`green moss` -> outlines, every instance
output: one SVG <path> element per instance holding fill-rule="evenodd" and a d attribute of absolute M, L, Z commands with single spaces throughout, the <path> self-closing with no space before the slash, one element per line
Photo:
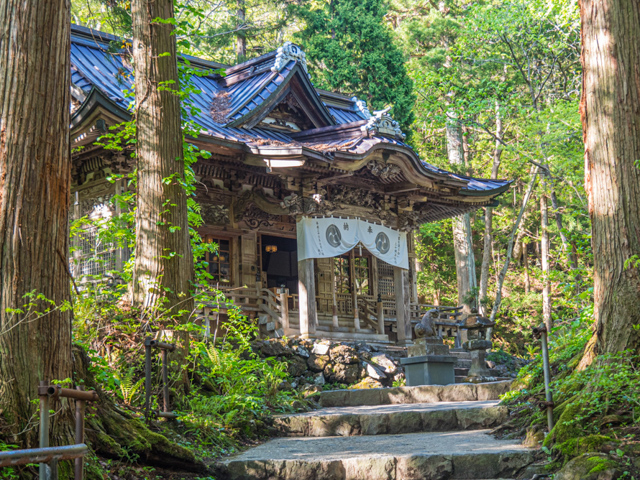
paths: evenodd
<path fill-rule="evenodd" d="M 587 453 L 598 452 L 603 445 L 612 441 L 611 438 L 603 435 L 590 435 L 585 437 L 579 437 L 570 439 L 555 447 L 560 452 L 566 457 L 575 457 Z"/>
<path fill-rule="evenodd" d="M 582 432 L 582 428 L 575 421 L 576 416 L 581 410 L 581 406 L 576 403 L 572 403 L 572 400 L 569 400 L 558 406 L 554 411 L 554 418 L 558 413 L 559 416 L 553 429 L 545 439 L 543 444 L 545 447 L 549 447 L 555 443 L 563 443 L 567 441 L 581 436 Z"/>
<path fill-rule="evenodd" d="M 601 457 L 589 457 L 586 461 L 589 468 L 588 473 L 593 474 L 601 472 L 606 470 L 611 469 L 617 468 L 617 464 L 610 459 Z"/>

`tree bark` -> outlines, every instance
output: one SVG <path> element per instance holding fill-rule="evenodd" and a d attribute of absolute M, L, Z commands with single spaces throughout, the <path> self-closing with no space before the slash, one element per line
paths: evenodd
<path fill-rule="evenodd" d="M 173 0 L 133 0 L 132 5 L 133 30 L 134 34 L 133 47 L 136 79 L 137 183 L 136 240 L 134 303 L 144 307 L 155 307 L 162 298 L 167 300 L 166 307 L 170 308 L 184 301 L 184 295 L 188 295 L 193 277 L 193 262 L 190 245 L 187 215 L 187 199 L 185 191 L 181 184 L 184 180 L 184 165 L 179 96 L 165 88 L 178 89 L 177 57 L 172 25 L 153 22 L 154 18 L 173 19 Z M 189 302 L 181 303 L 180 308 L 190 308 Z"/>
<path fill-rule="evenodd" d="M 246 58 L 246 36 L 244 30 L 239 30 L 236 34 L 236 54 L 238 63 L 244 62 Z M 245 0 L 237 0 L 237 9 L 236 13 L 237 17 L 237 28 L 241 28 L 245 24 L 246 18 Z"/>
<path fill-rule="evenodd" d="M 453 219 L 453 234 L 456 265 L 458 294 L 458 304 L 463 306 L 466 313 L 470 313 L 477 304 L 474 298 L 477 285 L 472 238 L 470 215 L 466 214 Z M 448 112 L 446 130 L 448 156 L 450 164 L 459 165 L 464 165 L 464 156 L 462 132 L 462 127 L 454 113 Z"/>
<path fill-rule="evenodd" d="M 30 402 L 37 399 L 38 381 L 64 380 L 73 376 L 73 363 L 71 351 L 71 310 L 59 308 L 70 301 L 70 278 L 68 268 L 68 215 L 70 200 L 69 92 L 70 86 L 70 3 L 66 0 L 42 2 L 18 0 L 0 0 L 0 415 L 5 417 L 16 440 L 26 447 L 37 447 L 37 406 Z M 66 414 L 54 416 L 52 442 L 67 441 L 70 434 L 63 424 Z M 40 294 L 53 303 L 33 299 L 34 307 L 22 307 L 31 301 L 24 296 L 30 293 Z M 18 308 L 24 313 L 9 311 Z"/>
<path fill-rule="evenodd" d="M 640 272 L 638 268 L 625 268 L 625 262 L 640 255 L 640 171 L 636 163 L 640 156 L 640 51 L 637 46 L 640 39 L 640 3 L 635 0 L 581 0 L 583 82 L 581 110 L 585 148 L 585 180 L 592 226 L 592 243 L 594 262 L 594 312 L 596 323 L 595 334 L 582 362 L 582 367 L 591 362 L 595 355 L 616 352 L 627 349 L 637 349 L 640 345 L 640 331 L 631 328 L 640 324 Z"/>
<path fill-rule="evenodd" d="M 530 277 L 528 259 L 528 254 L 526 244 L 522 241 L 522 255 L 524 271 L 525 293 L 530 293 Z"/>
<path fill-rule="evenodd" d="M 535 167 L 522 204 L 520 211 L 516 220 L 509 239 L 504 265 L 498 277 L 496 299 L 492 309 L 490 318 L 493 323 L 495 320 L 500 308 L 502 297 L 502 289 L 513 251 L 516 234 L 518 230 L 528 202 L 531 196 L 538 175 L 539 169 Z"/>
<path fill-rule="evenodd" d="M 492 207 L 485 207 L 485 226 L 483 244 L 483 255 L 481 269 L 479 292 L 479 308 L 482 315 L 486 315 L 486 309 L 483 303 L 486 299 L 488 289 L 489 269 L 492 260 L 493 238 L 492 222 L 493 212 Z M 503 135 L 502 122 L 499 103 L 496 102 L 496 136 L 491 174 L 491 179 L 497 179 L 503 149 L 502 142 Z"/>
<path fill-rule="evenodd" d="M 550 333 L 552 325 L 551 312 L 550 281 L 549 274 L 549 260 L 550 244 L 548 226 L 548 208 L 546 194 L 543 192 L 540 197 L 541 227 L 541 264 L 543 287 L 542 295 L 543 317 L 543 322 Z"/>

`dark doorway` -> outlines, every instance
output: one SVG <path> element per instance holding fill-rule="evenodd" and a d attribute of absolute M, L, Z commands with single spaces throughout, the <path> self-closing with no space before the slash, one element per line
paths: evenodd
<path fill-rule="evenodd" d="M 284 286 L 289 289 L 290 294 L 298 294 L 298 288 L 297 239 L 284 238 L 266 235 L 262 235 L 261 242 L 262 269 L 267 275 L 267 288 L 272 288 Z"/>

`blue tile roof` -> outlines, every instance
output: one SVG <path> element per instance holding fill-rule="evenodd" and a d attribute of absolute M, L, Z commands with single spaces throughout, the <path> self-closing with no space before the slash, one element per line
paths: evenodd
<path fill-rule="evenodd" d="M 212 137 L 252 145 L 265 140 L 306 147 L 325 155 L 338 151 L 362 155 L 378 144 L 390 144 L 411 149 L 408 145 L 398 140 L 382 136 L 369 137 L 365 136 L 331 141 L 313 142 L 297 141 L 285 133 L 264 128 L 229 127 L 224 125 L 248 114 L 263 103 L 286 79 L 297 63 L 291 60 L 279 73 L 271 70 L 275 57 L 272 53 L 250 61 L 253 70 L 262 71 L 225 88 L 223 78 L 213 74 L 206 76 L 193 76 L 192 83 L 202 92 L 191 97 L 195 105 L 200 109 L 200 113 L 191 118 Z M 110 35 L 72 25 L 71 46 L 71 79 L 73 84 L 88 94 L 95 87 L 123 110 L 129 109 L 132 98 L 125 95 L 125 91 L 132 89 L 133 75 L 131 67 L 123 55 L 109 48 L 109 41 L 120 40 Z M 338 125 L 360 122 L 366 119 L 353 102 L 345 97 L 340 97 L 339 106 L 330 100 L 323 103 Z M 509 182 L 497 180 L 482 180 L 451 173 L 421 161 L 425 169 L 436 174 L 468 182 L 465 191 L 479 192 L 505 188 Z M 211 112 L 213 100 L 223 94 L 228 97 L 224 123 L 215 120 Z M 200 66 L 219 68 L 219 64 L 189 57 Z M 242 66 L 231 69 L 236 73 Z"/>

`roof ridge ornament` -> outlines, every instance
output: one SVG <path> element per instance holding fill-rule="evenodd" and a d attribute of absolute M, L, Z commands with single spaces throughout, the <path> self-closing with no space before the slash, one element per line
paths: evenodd
<path fill-rule="evenodd" d="M 373 116 L 370 117 L 367 123 L 360 128 L 364 134 L 369 136 L 374 135 L 378 135 L 389 136 L 400 140 L 404 140 L 406 136 L 402 131 L 398 122 L 393 119 L 388 113 L 392 107 L 387 107 L 385 109 L 373 112 Z"/>
<path fill-rule="evenodd" d="M 371 114 L 367 107 L 367 105 L 366 101 L 358 99 L 358 97 L 354 96 L 351 99 L 355 104 L 358 110 L 362 113 L 365 118 L 365 119 L 369 120 L 371 118 Z"/>
<path fill-rule="evenodd" d="M 297 45 L 287 40 L 282 46 L 278 48 L 274 66 L 270 69 L 274 72 L 280 72 L 290 61 L 299 62 L 308 76 L 309 74 L 307 68 L 306 56 L 303 50 Z"/>

